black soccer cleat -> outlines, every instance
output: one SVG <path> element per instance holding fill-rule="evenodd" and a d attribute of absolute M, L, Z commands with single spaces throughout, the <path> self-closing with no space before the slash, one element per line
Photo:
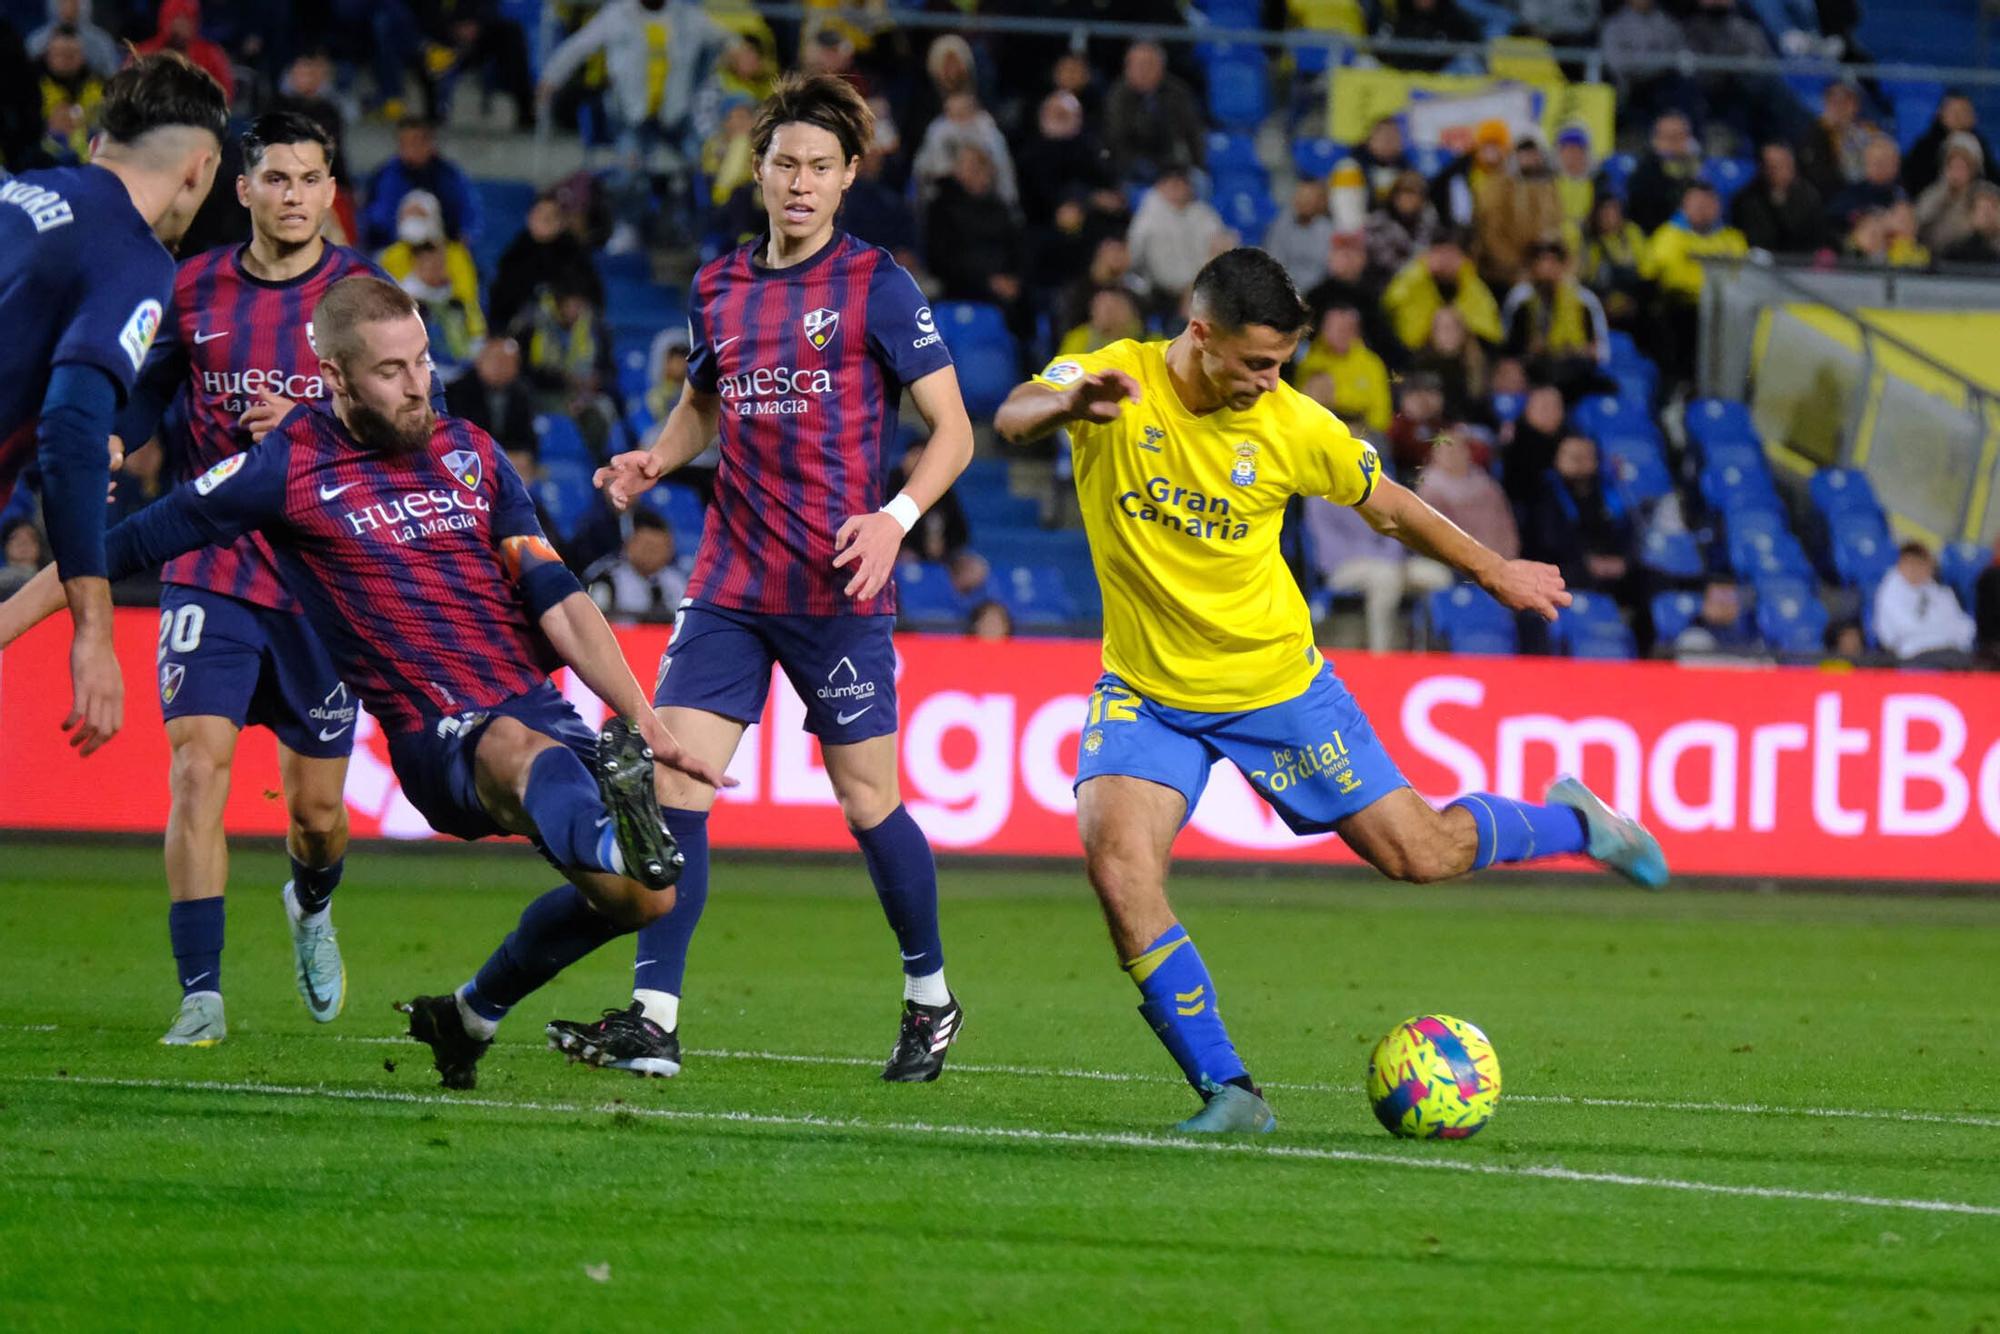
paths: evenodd
<path fill-rule="evenodd" d="M 492 1044 L 490 1039 L 477 1039 L 466 1031 L 455 996 L 418 996 L 409 1002 L 396 1002 L 393 1007 L 409 1016 L 408 1036 L 431 1047 L 434 1057 L 434 1064 L 444 1088 L 470 1090 L 476 1086 L 476 1065 Z"/>
<path fill-rule="evenodd" d="M 685 861 L 662 820 L 656 795 L 653 753 L 630 722 L 614 714 L 600 731 L 595 765 L 597 781 L 605 808 L 613 821 L 616 840 L 629 874 L 650 889 L 658 892 L 674 885 Z"/>
<path fill-rule="evenodd" d="M 642 1077 L 672 1077 L 681 1071 L 680 1048 L 677 1032 L 666 1030 L 645 1016 L 641 1004 L 635 1001 L 626 1009 L 606 1009 L 601 1020 L 593 1022 L 553 1020 L 544 1027 L 552 1049 L 563 1052 L 570 1060 L 602 1068 L 625 1070 Z"/>
<path fill-rule="evenodd" d="M 905 1001 L 897 1041 L 880 1078 L 889 1082 L 928 1082 L 936 1080 L 942 1072 L 949 1047 L 958 1035 L 962 1025 L 963 1009 L 953 996 L 942 1006 L 927 1006 L 914 1001 Z"/>

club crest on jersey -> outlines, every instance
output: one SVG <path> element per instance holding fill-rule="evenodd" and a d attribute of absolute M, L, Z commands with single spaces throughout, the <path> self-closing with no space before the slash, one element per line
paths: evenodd
<path fill-rule="evenodd" d="M 162 664 L 160 671 L 159 691 L 162 704 L 171 704 L 184 681 L 185 673 L 185 665 L 178 663 Z"/>
<path fill-rule="evenodd" d="M 469 490 L 477 491 L 483 476 L 482 460 L 476 452 L 462 449 L 452 451 L 444 455 L 442 461 L 454 480 Z"/>
<path fill-rule="evenodd" d="M 803 318 L 803 330 L 808 340 L 815 350 L 824 350 L 833 338 L 839 321 L 839 311 L 829 308 L 818 308 L 807 313 Z"/>
<path fill-rule="evenodd" d="M 1254 484 L 1257 478 L 1256 461 L 1258 450 L 1256 444 L 1246 441 L 1234 446 L 1235 462 L 1231 470 L 1230 479 L 1236 486 L 1249 486 Z"/>

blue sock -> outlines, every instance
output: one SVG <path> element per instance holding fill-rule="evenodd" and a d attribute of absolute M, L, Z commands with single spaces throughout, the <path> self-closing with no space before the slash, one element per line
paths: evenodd
<path fill-rule="evenodd" d="M 211 991 L 220 992 L 220 957 L 224 941 L 224 898 L 216 897 L 170 903 L 169 934 L 183 994 Z"/>
<path fill-rule="evenodd" d="M 1205 1084 L 1248 1083 L 1248 1074 L 1219 1016 L 1212 980 L 1184 927 L 1177 924 L 1152 943 L 1141 955 L 1123 965 L 1145 997 L 1139 1009 L 1194 1089 L 1205 1093 Z"/>
<path fill-rule="evenodd" d="M 291 858 L 293 895 L 302 914 L 311 915 L 324 910 L 341 879 L 344 868 L 344 858 L 336 859 L 331 865 L 321 868 L 308 867 L 295 856 Z"/>
<path fill-rule="evenodd" d="M 599 789 L 580 758 L 565 746 L 554 746 L 541 752 L 532 763 L 522 804 L 535 825 L 539 839 L 558 868 L 616 872 L 614 826 L 609 822 Z"/>
<path fill-rule="evenodd" d="M 1474 818 L 1478 841 L 1474 870 L 1483 869 L 1495 863 L 1517 862 L 1586 850 L 1588 843 L 1586 828 L 1581 814 L 1569 806 L 1533 804 L 1489 793 L 1471 793 L 1452 802 L 1448 806 L 1465 808 Z"/>
<path fill-rule="evenodd" d="M 661 807 L 662 818 L 685 860 L 675 887 L 675 905 L 672 911 L 638 931 L 634 989 L 656 991 L 679 997 L 682 992 L 688 949 L 708 897 L 710 867 L 707 812 Z"/>
<path fill-rule="evenodd" d="M 926 837 L 905 806 L 900 805 L 874 828 L 853 831 L 889 923 L 897 938 L 906 976 L 923 977 L 943 970 L 944 964 L 938 917 L 938 893 L 934 859 Z"/>
<path fill-rule="evenodd" d="M 579 888 L 565 883 L 539 897 L 525 908 L 516 927 L 462 991 L 465 1003 L 474 1013 L 497 1022 L 509 1009 L 564 969 L 608 941 L 630 931 L 592 908 Z"/>

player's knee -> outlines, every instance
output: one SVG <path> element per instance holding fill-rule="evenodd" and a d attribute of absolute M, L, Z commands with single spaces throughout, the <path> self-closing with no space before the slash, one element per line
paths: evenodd
<path fill-rule="evenodd" d="M 850 829 L 860 831 L 874 828 L 891 814 L 899 803 L 899 796 L 895 787 L 869 783 L 848 783 L 836 792 L 842 813 Z"/>
<path fill-rule="evenodd" d="M 348 820 L 344 801 L 309 800 L 294 802 L 290 810 L 292 844 L 304 855 L 302 859 L 313 865 L 326 865 L 345 844 L 348 832 Z"/>
<path fill-rule="evenodd" d="M 1086 871 L 1093 888 L 1107 909 L 1116 911 L 1163 896 L 1164 888 L 1160 874 L 1144 859 L 1120 848 L 1089 850 L 1086 855 Z"/>
<path fill-rule="evenodd" d="M 1450 878 L 1463 868 L 1453 866 L 1445 848 L 1436 840 L 1424 837 L 1415 830 L 1385 840 L 1373 850 L 1370 859 L 1379 871 L 1390 879 L 1404 883 L 1421 884 L 1433 883 Z"/>
<path fill-rule="evenodd" d="M 227 757 L 199 743 L 191 743 L 174 749 L 170 769 L 170 790 L 173 801 L 178 805 L 198 807 L 221 804 L 226 798 L 229 785 L 230 765 Z"/>

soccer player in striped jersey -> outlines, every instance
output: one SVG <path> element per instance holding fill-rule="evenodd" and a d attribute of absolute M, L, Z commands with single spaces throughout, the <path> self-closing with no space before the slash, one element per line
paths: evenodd
<path fill-rule="evenodd" d="M 46 528 L 68 595 L 74 634 L 71 658 L 74 705 L 64 727 L 87 755 L 123 725 L 123 688 L 113 647 L 111 589 L 103 576 L 107 440 L 158 329 L 173 278 L 171 246 L 178 243 L 212 185 L 228 120 L 227 99 L 213 79 L 177 54 L 162 53 L 135 60 L 106 83 L 91 164 L 24 173 L 0 184 L 0 473 L 0 508 L 31 463 L 37 467 Z"/>
<path fill-rule="evenodd" d="M 1362 712 L 1314 645 L 1312 618 L 1278 548 L 1284 512 L 1292 495 L 1317 495 L 1355 508 L 1370 525 L 1476 581 L 1507 607 L 1551 619 L 1571 600 L 1555 567 L 1499 557 L 1383 473 L 1374 449 L 1278 376 L 1295 351 L 1308 314 L 1283 267 L 1264 251 L 1242 247 L 1211 259 L 1193 282 L 1188 325 L 1172 342 L 1119 341 L 1092 353 L 1060 357 L 1010 395 L 996 415 L 996 429 L 1018 443 L 1067 426 L 1075 448 L 1077 492 L 1106 607 L 1102 665 L 1078 751 L 1077 813 L 1087 866 L 1122 964 L 1143 996 L 1140 1010 L 1204 1104 L 1181 1131 L 1268 1133 L 1276 1121 L 1224 1028 L 1207 968 L 1167 902 L 1166 879 L 1173 840 L 1196 806 L 1215 760 L 1229 759 L 1295 833 L 1335 833 L 1386 876 L 1412 882 L 1438 881 L 1497 863 L 1584 852 L 1639 883 L 1658 887 L 1668 875 L 1658 843 L 1638 824 L 1609 810 L 1575 778 L 1560 778 L 1540 804 L 1479 792 L 1435 810 L 1407 784 Z"/>
<path fill-rule="evenodd" d="M 162 1043 L 210 1047 L 227 1036 L 221 977 L 228 853 L 223 817 L 237 740 L 247 723 L 267 727 L 276 737 L 289 822 L 290 877 L 280 894 L 293 938 L 295 984 L 313 1020 L 330 1023 L 345 1005 L 344 969 L 328 910 L 348 842 L 344 787 L 357 704 L 276 571 L 268 539 L 255 532 L 169 561 L 163 571 L 157 689 L 172 755 L 165 867 L 170 898 L 169 938 L 182 991 L 181 1007 Z M 118 429 L 124 443 L 142 446 L 158 429 L 169 478 L 185 482 L 247 448 L 298 401 L 322 401 L 327 395 L 309 330 L 310 312 L 332 284 L 352 274 L 379 272 L 363 254 L 323 240 L 322 227 L 334 201 L 333 140 L 324 128 L 299 113 L 279 111 L 258 118 L 242 136 L 243 173 L 232 186 L 251 216 L 251 240 L 210 250 L 179 265 L 165 319 Z"/>
<path fill-rule="evenodd" d="M 703 450 L 720 429 L 721 463 L 691 586 L 661 666 L 654 701 L 665 723 L 702 761 L 721 770 L 764 707 L 774 662 L 798 690 L 844 817 L 860 847 L 900 950 L 904 993 L 898 1035 L 882 1078 L 905 1083 L 936 1079 L 963 1015 L 945 982 L 932 849 L 899 797 L 892 569 L 903 537 L 970 461 L 973 438 L 950 359 L 919 289 L 885 251 L 837 230 L 837 213 L 873 131 L 873 116 L 849 83 L 830 76 L 785 79 L 761 108 L 752 137 L 769 234 L 704 265 L 692 285 L 688 386 L 650 449 L 619 455 L 597 478 L 617 508 Z M 708 818 L 714 786 L 662 771 L 661 812 L 686 858 L 676 911 L 639 933 L 633 1003 L 596 1021 L 551 1023 L 551 1043 L 579 1060 L 643 1074 L 672 1075 L 679 1071 L 678 1015 L 686 957 L 709 887 Z M 902 492 L 883 503 L 883 480 L 905 388 L 933 432 L 921 463 Z"/>
<path fill-rule="evenodd" d="M 505 833 L 527 835 L 568 881 L 529 904 L 516 929 L 457 991 L 408 1001 L 411 1036 L 430 1046 L 445 1087 L 473 1088 L 477 1064 L 506 1012 L 570 963 L 671 908 L 678 857 L 658 815 L 653 765 L 677 766 L 704 784 L 726 783 L 720 770 L 686 754 L 654 714 L 602 616 L 546 540 L 523 482 L 485 431 L 431 411 L 428 341 L 416 303 L 396 285 L 360 274 L 334 284 L 311 312 L 331 405 L 299 404 L 250 451 L 230 455 L 110 533 L 106 564 L 113 579 L 256 531 L 268 538 L 277 569 L 359 702 L 380 722 L 403 793 L 438 832 L 470 840 Z M 0 607 L 0 648 L 62 604 L 63 586 L 46 570 Z M 549 679 L 565 664 L 618 715 L 593 735 Z"/>

